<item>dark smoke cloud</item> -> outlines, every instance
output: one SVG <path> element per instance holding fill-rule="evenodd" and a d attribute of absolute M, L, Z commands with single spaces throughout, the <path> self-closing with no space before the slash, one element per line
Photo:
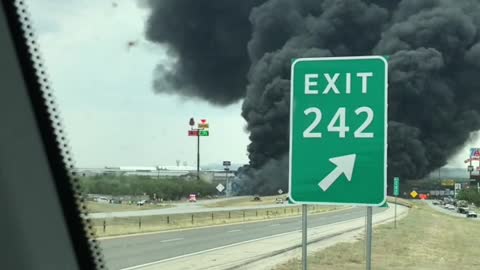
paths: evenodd
<path fill-rule="evenodd" d="M 243 98 L 242 116 L 247 120 L 251 143 L 248 147 L 250 165 L 241 169 L 243 192 L 273 193 L 279 188 L 286 189 L 288 168 L 289 74 L 290 63 L 293 58 L 310 56 L 389 55 L 389 131 L 388 174 L 414 179 L 423 177 L 433 170 L 446 164 L 446 160 L 460 149 L 471 137 L 472 131 L 480 130 L 480 95 L 476 94 L 480 86 L 480 3 L 476 0 L 323 0 L 205 1 L 151 1 L 152 14 L 148 23 L 147 36 L 152 41 L 168 45 L 179 60 L 171 71 L 157 72 L 156 90 L 203 98 L 215 104 L 227 104 Z M 164 88 L 165 82 L 173 88 Z M 212 61 L 212 55 L 218 56 Z"/>
<path fill-rule="evenodd" d="M 197 1 L 185 0 L 152 0 L 147 3 L 151 9 L 151 14 L 147 23 L 146 35 L 148 40 L 167 45 L 171 54 L 177 59 L 172 70 L 161 64 L 157 67 L 154 89 L 159 92 L 168 93 L 176 93 L 187 96 L 196 96 L 217 104 L 225 105 L 236 101 L 245 95 L 246 76 L 250 63 L 245 45 L 251 37 L 251 27 L 248 17 L 252 8 L 263 0 L 226 1 L 222 0 Z"/>

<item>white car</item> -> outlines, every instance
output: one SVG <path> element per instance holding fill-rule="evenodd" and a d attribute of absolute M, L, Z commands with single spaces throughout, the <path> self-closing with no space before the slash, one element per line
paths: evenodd
<path fill-rule="evenodd" d="M 455 206 L 451 205 L 450 205 L 446 208 L 449 210 L 455 210 Z"/>
<path fill-rule="evenodd" d="M 477 218 L 477 213 L 473 211 L 468 211 L 466 215 L 467 218 L 473 217 L 471 218 Z"/>
<path fill-rule="evenodd" d="M 139 206 L 141 206 L 145 204 L 146 202 L 146 200 L 140 200 L 139 202 L 138 200 L 136 204 Z"/>

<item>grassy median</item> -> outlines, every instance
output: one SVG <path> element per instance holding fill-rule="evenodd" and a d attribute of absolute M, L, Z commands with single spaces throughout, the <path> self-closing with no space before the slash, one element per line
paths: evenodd
<path fill-rule="evenodd" d="M 423 202 L 416 202 L 410 210 L 409 215 L 397 223 L 398 227 L 394 229 L 391 223 L 379 226 L 374 228 L 372 263 L 372 269 L 399 270 L 411 269 L 460 270 L 480 269 L 480 222 L 463 218 L 457 218 L 440 213 L 432 209 Z M 308 269 L 313 270 L 336 270 L 365 269 L 364 248 L 364 240 L 351 243 L 341 243 L 310 256 Z M 274 269 L 277 270 L 284 270 L 301 269 L 300 259 L 295 259 Z"/>
<path fill-rule="evenodd" d="M 88 201 L 86 204 L 89 213 L 99 213 L 110 212 L 133 211 L 144 210 L 155 209 L 159 209 L 171 207 L 172 206 L 167 204 L 151 205 L 145 205 L 141 206 L 125 204 L 119 204 L 103 203 Z"/>
<path fill-rule="evenodd" d="M 90 219 L 97 236 L 98 237 L 133 234 L 138 233 L 167 231 L 169 230 L 191 228 L 227 224 L 237 224 L 247 222 L 260 221 L 284 218 L 292 217 L 301 215 L 301 206 L 289 206 L 273 208 L 252 209 L 228 211 L 203 212 L 186 214 L 173 214 L 137 217 Z M 316 206 L 309 206 L 308 210 L 310 214 L 317 214 L 343 208 L 345 207 Z"/>
<path fill-rule="evenodd" d="M 266 196 L 260 197 L 260 200 L 256 201 L 253 196 L 251 196 L 244 198 L 232 199 L 220 201 L 212 203 L 207 203 L 206 202 L 205 207 L 237 207 L 249 206 L 268 205 L 275 204 L 277 203 L 276 198 L 280 198 L 283 200 L 285 200 L 287 196 L 285 195 L 280 195 L 276 196 Z"/>

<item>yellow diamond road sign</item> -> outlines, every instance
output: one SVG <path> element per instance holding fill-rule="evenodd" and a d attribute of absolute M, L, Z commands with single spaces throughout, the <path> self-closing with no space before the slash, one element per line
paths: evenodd
<path fill-rule="evenodd" d="M 414 199 L 418 194 L 415 190 L 411 192 L 410 194 Z"/>

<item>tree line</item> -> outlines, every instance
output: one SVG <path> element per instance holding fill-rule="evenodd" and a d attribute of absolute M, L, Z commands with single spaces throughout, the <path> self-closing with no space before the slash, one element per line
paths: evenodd
<path fill-rule="evenodd" d="M 457 199 L 461 200 L 465 200 L 469 202 L 469 203 L 473 203 L 478 207 L 480 207 L 480 194 L 477 190 L 476 188 L 474 189 L 465 189 L 460 191 L 457 196 Z"/>
<path fill-rule="evenodd" d="M 84 177 L 79 178 L 81 190 L 84 194 L 97 194 L 117 196 L 138 196 L 146 194 L 152 199 L 174 200 L 178 200 L 186 197 L 190 194 L 198 194 L 200 197 L 217 194 L 218 193 L 214 184 L 208 183 L 202 180 L 188 180 L 173 177 L 171 178 L 153 179 L 149 177 L 135 176 L 113 176 L 106 175 L 102 176 Z"/>

